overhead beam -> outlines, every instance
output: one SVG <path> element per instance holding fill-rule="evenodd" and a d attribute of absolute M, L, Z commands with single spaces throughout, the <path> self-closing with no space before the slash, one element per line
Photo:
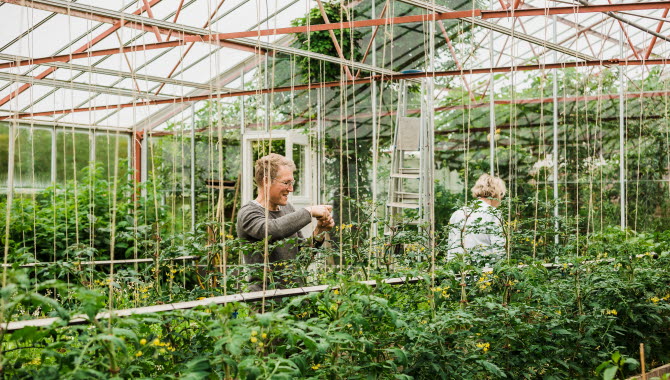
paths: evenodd
<path fill-rule="evenodd" d="M 633 27 L 650 34 L 658 38 L 668 41 L 670 41 L 670 37 L 661 34 L 647 28 L 625 18 L 610 11 L 603 11 L 606 15 L 629 25 L 633 26 Z M 591 6 L 587 0 L 576 0 L 584 6 Z M 636 3 L 641 6 L 645 4 L 651 4 L 649 3 Z M 667 6 L 662 8 L 668 8 Z M 614 5 L 619 5 L 617 4 L 611 4 Z"/>
<path fill-rule="evenodd" d="M 92 38 L 91 38 L 83 45 L 71 52 L 72 53 L 80 53 L 89 49 L 116 31 L 123 25 L 123 21 L 121 21 L 116 23 L 106 30 Z M 7 96 L 0 100 L 0 106 L 5 104 L 18 95 L 30 88 L 31 84 L 25 84 L 11 93 Z M 39 78 L 44 78 L 58 69 L 54 67 L 52 67 L 39 73 L 36 77 Z M 152 6 L 158 4 L 161 0 L 153 0 L 148 3 L 148 6 Z M 133 12 L 133 14 L 140 14 L 146 10 L 143 6 L 141 8 Z M 73 41 L 66 43 L 66 48 L 61 49 L 60 51 L 64 51 L 67 47 L 71 47 L 75 44 Z M 122 10 L 126 10 L 125 6 Z M 97 26 L 93 29 L 92 30 L 97 29 Z M 88 30 L 86 34 L 90 33 Z"/>
<path fill-rule="evenodd" d="M 597 58 L 584 54 L 572 49 L 523 33 L 516 31 L 476 17 L 465 17 L 460 19 L 468 23 L 494 31 L 506 35 L 525 41 L 580 59 L 587 61 L 598 59 Z M 430 11 L 442 13 L 454 11 L 447 7 L 436 4 L 432 2 L 420 0 L 398 0 L 398 1 L 418 7 Z"/>
<path fill-rule="evenodd" d="M 591 5 L 585 2 L 580 1 L 583 5 L 568 6 L 560 7 L 550 7 L 534 9 L 496 10 L 481 10 L 481 17 L 484 19 L 537 16 L 557 15 L 564 14 L 593 13 L 614 12 L 636 10 L 665 9 L 670 8 L 670 2 L 666 1 L 656 2 L 632 3 L 627 4 L 623 3 L 616 4 L 596 5 Z"/>
<path fill-rule="evenodd" d="M 597 60 L 585 62 L 573 62 L 546 64 L 498 67 L 464 70 L 457 70 L 434 72 L 428 72 L 408 74 L 400 74 L 392 76 L 377 76 L 357 79 L 353 81 L 339 81 L 307 84 L 303 85 L 261 89 L 240 91 L 218 94 L 210 94 L 198 96 L 191 96 L 167 99 L 79 108 L 48 111 L 33 113 L 22 113 L 13 116 L 17 118 L 54 115 L 81 112 L 86 112 L 144 106 L 148 106 L 220 99 L 224 98 L 307 90 L 321 88 L 329 88 L 368 83 L 375 81 L 391 81 L 415 79 L 495 73 L 506 73 L 526 71 L 603 66 L 632 66 L 663 65 L 670 64 L 670 60 L 661 59 L 620 61 L 616 59 L 610 60 Z M 641 93 L 640 97 L 649 97 L 667 95 L 664 91 Z M 3 120 L 12 116 L 3 116 L 0 120 Z"/>
<path fill-rule="evenodd" d="M 134 28 L 148 32 L 153 33 L 153 26 L 157 27 L 161 34 L 171 34 L 177 37 L 181 43 L 196 41 L 211 43 L 215 45 L 239 49 L 255 53 L 276 52 L 330 62 L 377 74 L 392 75 L 397 73 L 393 71 L 361 63 L 295 48 L 278 45 L 253 39 L 237 38 L 222 40 L 216 38 L 214 33 L 210 30 L 141 16 L 78 3 L 73 3 L 61 0 L 0 0 L 0 2 L 6 2 L 18 5 L 65 14 L 91 20 L 110 23 L 125 22 L 124 26 Z M 160 43 L 149 45 L 161 46 Z"/>
<path fill-rule="evenodd" d="M 101 56 L 105 56 L 117 54 L 130 53 L 157 49 L 161 49 L 178 46 L 186 44 L 186 42 L 182 40 L 178 40 L 176 41 L 172 41 L 150 44 L 134 45 L 116 48 L 106 49 L 61 55 L 37 58 L 29 58 L 26 60 L 20 61 L 16 61 L 0 64 L 0 69 L 4 69 L 39 64 L 45 64 L 55 62 L 68 62 L 75 59 L 80 59 Z"/>
<path fill-rule="evenodd" d="M 153 93 L 122 88 L 102 86 L 93 84 L 45 78 L 38 78 L 20 74 L 0 73 L 0 79 L 9 81 L 25 83 L 33 85 L 41 85 L 58 88 L 105 94 L 158 100 L 161 99 L 170 99 L 171 97 L 160 95 L 154 95 Z"/>
<path fill-rule="evenodd" d="M 129 128 L 99 125 L 94 125 L 75 123 L 64 122 L 56 121 L 58 122 L 51 121 L 30 119 L 26 118 L 17 119 L 13 118 L 9 118 L 4 120 L 7 122 L 15 122 L 20 127 L 30 128 L 31 126 L 36 128 L 45 127 L 51 129 L 51 128 L 72 130 L 73 129 L 83 131 L 94 131 L 102 133 L 130 133 L 133 131 Z"/>
<path fill-rule="evenodd" d="M 43 63 L 43 65 L 49 66 L 61 69 L 73 70 L 80 71 L 84 73 L 100 74 L 128 79 L 137 79 L 160 83 L 170 84 L 178 86 L 209 90 L 211 86 L 207 84 L 162 77 L 144 74 L 135 74 L 128 72 L 118 70 L 114 70 L 95 66 L 88 66 L 62 62 L 53 62 Z M 15 61 L 29 61 L 31 58 L 0 53 L 0 60 Z M 221 90 L 233 90 L 231 89 L 221 88 Z"/>

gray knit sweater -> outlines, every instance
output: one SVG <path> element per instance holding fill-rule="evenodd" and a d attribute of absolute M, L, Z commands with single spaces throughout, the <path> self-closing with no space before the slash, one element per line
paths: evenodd
<path fill-rule="evenodd" d="M 267 228 L 267 234 L 270 238 L 270 243 L 287 238 L 304 238 L 300 230 L 311 222 L 311 214 L 307 209 L 303 208 L 296 210 L 290 203 L 285 206 L 281 206 L 279 211 L 268 211 Z M 251 201 L 242 207 L 238 213 L 237 222 L 237 237 L 253 242 L 257 242 L 266 238 L 266 211 L 258 202 Z M 270 254 L 269 263 L 285 260 L 295 259 L 298 253 L 299 247 L 295 245 L 287 245 L 275 248 Z M 263 258 L 262 253 L 258 252 L 250 255 L 245 255 L 245 262 L 248 264 L 254 264 L 263 263 Z"/>

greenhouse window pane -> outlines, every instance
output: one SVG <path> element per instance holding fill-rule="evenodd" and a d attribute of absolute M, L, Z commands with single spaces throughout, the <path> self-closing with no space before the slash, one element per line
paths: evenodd
<path fill-rule="evenodd" d="M 306 151 L 305 146 L 297 144 L 293 145 L 293 156 L 292 158 L 295 164 L 296 168 L 294 175 L 295 184 L 294 187 L 294 195 L 299 196 L 305 195 L 304 187 L 306 170 L 305 165 L 305 155 Z"/>
<path fill-rule="evenodd" d="M 63 182 L 77 178 L 81 178 L 84 169 L 88 168 L 90 159 L 90 137 L 89 133 L 57 131 L 57 182 Z"/>
<path fill-rule="evenodd" d="M 9 128 L 7 123 L 0 123 L 0 185 L 5 186 L 7 181 L 8 168 L 9 146 Z"/>
<path fill-rule="evenodd" d="M 47 129 L 35 128 L 18 128 L 15 149 L 14 179 L 15 183 L 15 188 L 47 188 L 51 183 L 52 136 L 52 131 Z"/>
<path fill-rule="evenodd" d="M 113 178 L 115 171 L 115 166 L 119 165 L 117 169 L 119 179 L 124 179 L 128 175 L 129 163 L 129 149 L 130 137 L 125 134 L 95 134 L 95 155 L 96 163 L 102 164 L 102 174 L 103 178 Z"/>

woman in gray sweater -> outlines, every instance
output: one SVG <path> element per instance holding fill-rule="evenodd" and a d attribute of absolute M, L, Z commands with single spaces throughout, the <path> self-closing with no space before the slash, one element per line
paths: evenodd
<path fill-rule="evenodd" d="M 240 208 L 237 219 L 237 231 L 238 237 L 254 243 L 268 238 L 269 243 L 288 238 L 305 239 L 299 230 L 311 223 L 313 217 L 317 219 L 317 225 L 312 235 L 312 244 L 320 245 L 323 241 L 322 233 L 333 228 L 334 222 L 331 215 L 332 205 L 316 205 L 296 210 L 288 201 L 288 194 L 293 191 L 294 180 L 293 173 L 296 168 L 292 160 L 280 155 L 273 153 L 260 158 L 256 161 L 254 178 L 258 189 L 258 197 Z M 274 263 L 296 259 L 299 249 L 299 245 L 286 244 L 275 248 L 269 253 L 268 263 Z M 244 255 L 245 264 L 261 264 L 265 262 L 264 255 L 260 252 Z M 259 280 L 256 276 L 252 276 L 250 290 L 262 290 L 262 284 L 258 284 Z"/>

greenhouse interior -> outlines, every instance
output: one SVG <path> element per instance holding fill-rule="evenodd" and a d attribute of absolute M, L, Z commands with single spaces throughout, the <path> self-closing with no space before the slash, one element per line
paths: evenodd
<path fill-rule="evenodd" d="M 4 253 L 0 293 L 0 376 L 9 379 L 175 378 L 194 379 L 669 379 L 670 373 L 670 77 L 670 1 L 538 0 L 274 0 L 0 0 L 0 242 Z"/>

